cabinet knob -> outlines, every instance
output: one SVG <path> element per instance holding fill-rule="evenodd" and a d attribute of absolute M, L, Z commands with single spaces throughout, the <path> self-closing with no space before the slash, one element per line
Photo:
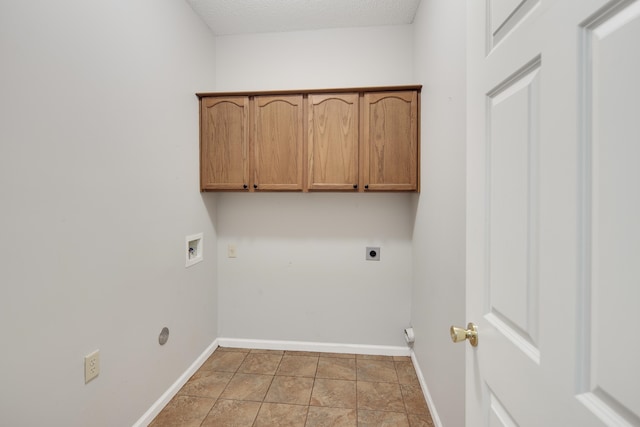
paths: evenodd
<path fill-rule="evenodd" d="M 368 189 L 369 187 L 368 183 L 367 185 L 364 186 L 365 189 Z"/>
<path fill-rule="evenodd" d="M 258 187 L 257 183 L 256 185 L 255 183 L 253 186 L 254 189 L 257 189 Z"/>
<path fill-rule="evenodd" d="M 248 187 L 247 183 L 246 185 L 245 183 L 243 186 L 244 189 L 247 189 Z"/>
<path fill-rule="evenodd" d="M 356 189 L 358 188 L 358 185 L 357 184 L 353 184 L 353 188 Z"/>

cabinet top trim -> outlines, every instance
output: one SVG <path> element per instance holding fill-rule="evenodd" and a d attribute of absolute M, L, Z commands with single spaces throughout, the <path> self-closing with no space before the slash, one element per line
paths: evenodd
<path fill-rule="evenodd" d="M 341 93 L 354 92 L 362 93 L 373 92 L 406 91 L 414 90 L 420 92 L 423 85 L 405 85 L 403 86 L 392 86 L 370 87 L 344 88 L 316 89 L 285 90 L 263 91 L 220 92 L 204 92 L 196 93 L 196 96 L 200 99 L 204 97 L 237 96 L 251 96 L 274 95 L 303 94 Z"/>

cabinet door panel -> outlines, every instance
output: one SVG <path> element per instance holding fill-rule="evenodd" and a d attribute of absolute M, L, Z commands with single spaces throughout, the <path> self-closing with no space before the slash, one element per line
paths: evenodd
<path fill-rule="evenodd" d="M 308 104 L 308 188 L 312 190 L 353 190 L 357 188 L 359 159 L 358 152 L 359 137 L 358 126 L 359 121 L 358 112 L 359 97 L 357 93 L 351 94 L 315 94 L 309 95 Z"/>
<path fill-rule="evenodd" d="M 418 95 L 416 91 L 401 91 L 397 92 L 366 93 L 364 97 L 364 137 L 363 158 L 364 168 L 363 179 L 365 186 L 368 190 L 391 190 L 412 191 L 417 190 L 418 176 L 418 129 L 417 125 L 418 103 Z"/>
<path fill-rule="evenodd" d="M 248 97 L 223 97 L 202 98 L 201 105 L 201 190 L 243 190 L 248 183 L 249 175 L 248 152 L 248 121 L 249 101 Z"/>
<path fill-rule="evenodd" d="M 303 95 L 286 95 L 284 96 L 256 96 L 255 101 L 255 125 L 254 154 L 254 182 L 257 190 L 302 190 L 303 152 Z"/>

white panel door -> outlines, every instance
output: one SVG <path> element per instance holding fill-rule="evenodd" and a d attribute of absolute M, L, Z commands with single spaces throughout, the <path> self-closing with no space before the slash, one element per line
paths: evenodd
<path fill-rule="evenodd" d="M 640 41 L 640 0 L 469 0 L 468 13 L 467 297 L 467 321 L 478 324 L 478 347 L 467 346 L 466 426 L 640 426 L 640 341 L 636 331 L 640 321 Z"/>

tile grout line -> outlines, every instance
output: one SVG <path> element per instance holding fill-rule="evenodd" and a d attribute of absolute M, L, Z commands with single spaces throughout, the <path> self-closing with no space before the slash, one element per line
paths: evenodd
<path fill-rule="evenodd" d="M 211 407 L 207 412 L 199 424 L 199 426 L 203 426 L 202 425 L 208 416 L 211 412 L 213 408 L 217 402 L 219 398 L 219 395 L 214 401 Z M 185 386 L 192 380 L 194 376 L 201 372 L 205 372 L 200 370 L 202 369 L 202 367 L 201 365 L 196 372 L 188 379 L 186 384 L 185 382 Z M 216 348 L 210 357 L 212 357 L 215 352 Z M 176 394 L 178 395 L 182 389 L 181 387 L 181 390 Z M 226 384 L 225 387 L 226 389 Z"/>
<path fill-rule="evenodd" d="M 400 382 L 400 377 L 398 374 L 398 370 L 396 360 L 395 362 L 395 359 L 392 361 L 397 380 L 399 391 L 400 389 L 400 396 L 402 397 L 402 401 L 404 409 L 405 416 L 407 420 L 408 423 L 409 421 L 409 415 L 407 406 L 401 383 Z"/>
<path fill-rule="evenodd" d="M 355 380 L 356 392 L 355 405 L 355 409 L 356 427 L 359 425 L 359 409 L 358 388 L 358 373 L 357 365 L 358 367 L 357 361 L 357 357 L 356 355 L 355 362 Z"/>
<path fill-rule="evenodd" d="M 254 426 L 256 422 L 262 406 L 264 399 L 265 396 L 266 398 L 266 392 L 265 395 L 260 403 L 260 405 L 257 410 L 252 423 L 252 426 Z M 236 373 L 239 372 L 240 368 L 247 358 L 251 352 L 250 350 L 248 353 L 246 353 L 242 361 L 238 366 Z M 271 382 L 269 386 L 270 388 L 271 384 Z"/>
<path fill-rule="evenodd" d="M 273 385 L 276 375 L 284 357 L 285 352 L 283 351 L 282 355 L 280 355 L 280 359 L 273 373 L 269 386 L 266 391 L 263 397 L 253 422 L 251 426 L 255 426 L 257 422 L 260 412 L 264 404 L 269 402 L 265 402 L 270 390 Z M 268 353 L 258 353 L 258 352 L 254 354 L 270 354 Z"/>
<path fill-rule="evenodd" d="M 238 366 L 234 371 L 232 376 L 229 380 L 216 400 L 216 404 L 219 401 L 224 392 L 227 388 L 231 382 L 239 372 L 239 370 L 242 365 L 250 353 L 238 352 L 239 353 L 244 354 L 242 360 L 238 365 Z M 209 413 L 213 410 L 213 406 L 209 412 Z M 257 412 L 255 417 L 256 419 L 257 417 Z M 214 352 L 215 354 L 215 349 Z M 215 402 L 214 405 L 215 407 Z M 208 413 L 207 416 L 209 415 Z M 206 421 L 206 416 L 205 419 Z M 254 421 L 255 423 L 255 418 Z"/>
<path fill-rule="evenodd" d="M 255 426 L 259 415 L 262 408 L 267 395 L 270 388 L 273 383 L 273 380 L 275 376 L 275 374 L 274 374 L 271 379 L 269 386 L 266 391 L 260 402 L 259 401 L 260 404 L 257 411 L 252 423 L 252 426 Z M 253 353 L 251 350 L 245 357 L 245 358 L 238 368 L 239 371 L 240 367 L 246 358 L 250 354 L 261 354 L 259 353 Z M 278 365 L 278 367 L 280 363 L 279 361 Z M 277 368 L 276 366 L 276 370 L 277 372 Z"/>
<path fill-rule="evenodd" d="M 304 425 L 306 426 L 308 421 L 309 414 L 311 406 L 311 400 L 313 395 L 313 391 L 315 387 L 315 384 L 317 373 L 319 362 L 320 357 L 318 355 L 317 359 L 313 378 L 313 382 L 311 387 L 311 391 L 309 397 L 307 408 Z"/>

